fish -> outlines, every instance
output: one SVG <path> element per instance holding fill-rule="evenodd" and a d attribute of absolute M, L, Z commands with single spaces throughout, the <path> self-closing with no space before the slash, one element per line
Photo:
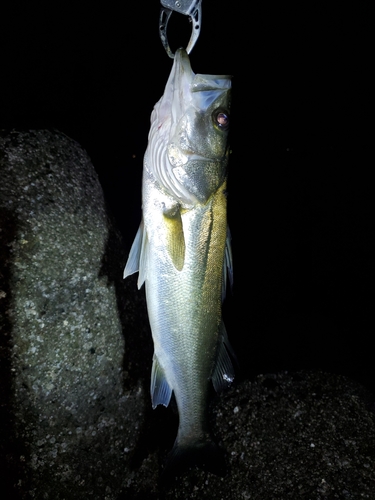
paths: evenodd
<path fill-rule="evenodd" d="M 208 399 L 213 387 L 218 392 L 230 386 L 234 379 L 234 353 L 229 341 L 222 317 L 222 305 L 228 284 L 233 285 L 233 269 L 230 232 L 227 221 L 227 173 L 230 150 L 228 138 L 229 134 L 231 93 L 231 76 L 196 74 L 192 71 L 189 57 L 185 49 L 181 48 L 176 51 L 171 71 L 163 94 L 152 110 L 146 151 L 144 155 L 142 185 L 142 219 L 124 270 L 124 278 L 138 271 L 138 289 L 145 285 L 147 309 L 154 347 L 150 392 L 153 408 L 160 405 L 168 406 L 173 392 L 177 404 L 179 422 L 176 440 L 168 458 L 165 469 L 176 473 L 188 464 L 209 468 L 216 461 L 221 463 L 210 468 L 222 471 L 223 453 L 212 437 L 208 424 Z"/>

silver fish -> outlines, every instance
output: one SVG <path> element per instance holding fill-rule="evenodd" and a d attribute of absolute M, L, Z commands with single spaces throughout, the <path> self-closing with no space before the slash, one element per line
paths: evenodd
<path fill-rule="evenodd" d="M 178 49 L 164 93 L 153 109 L 147 147 L 144 158 L 142 193 L 142 206 L 143 216 L 124 271 L 124 278 L 139 271 L 138 289 L 145 283 L 148 314 L 154 343 L 154 352 L 151 379 L 151 395 L 153 408 L 160 404 L 168 406 L 173 390 L 179 413 L 179 429 L 169 462 L 173 466 L 188 457 L 201 462 L 210 461 L 218 451 L 210 435 L 207 423 L 207 403 L 211 382 L 217 391 L 230 385 L 234 377 L 234 371 L 228 351 L 232 353 L 223 322 L 221 308 L 228 278 L 232 282 L 232 258 L 226 212 L 227 201 L 226 192 L 227 168 L 229 154 L 228 137 L 231 80 L 228 76 L 193 74 L 186 50 Z"/>

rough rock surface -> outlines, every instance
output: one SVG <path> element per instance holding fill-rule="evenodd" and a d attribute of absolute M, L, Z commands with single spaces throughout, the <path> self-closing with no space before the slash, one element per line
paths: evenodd
<path fill-rule="evenodd" d="M 121 239 L 108 214 L 99 181 L 88 156 L 76 142 L 57 132 L 32 131 L 0 134 L 0 458 L 1 490 L 9 500 L 39 499 L 152 500 L 193 499 L 274 500 L 375 499 L 375 434 L 374 397 L 359 385 L 339 375 L 319 372 L 282 373 L 258 376 L 254 381 L 241 381 L 227 392 L 212 399 L 210 414 L 212 430 L 218 442 L 227 451 L 227 474 L 222 478 L 204 470 L 189 470 L 174 482 L 162 483 L 159 478 L 165 456 L 172 445 L 176 433 L 177 417 L 175 407 L 151 410 L 148 389 L 152 351 L 143 294 L 136 289 L 135 279 L 121 280 L 126 256 Z"/>
<path fill-rule="evenodd" d="M 126 337 L 136 318 L 136 288 L 121 278 L 125 255 L 120 239 L 108 217 L 100 183 L 88 156 L 77 143 L 62 134 L 44 131 L 3 134 L 0 140 L 0 154 L 1 300 L 1 347 L 2 381 L 6 381 L 6 389 L 2 387 L 2 402 L 11 412 L 2 428 L 2 449 L 6 457 L 7 479 L 17 483 L 20 497 L 49 498 L 113 498 L 113 492 L 121 486 L 128 453 L 135 445 L 138 434 L 137 416 L 142 410 L 144 398 L 141 386 L 133 386 L 134 392 L 125 392 L 124 362 Z M 126 285 L 135 297 L 134 301 L 124 299 Z"/>
<path fill-rule="evenodd" d="M 362 388 L 348 379 L 334 374 L 301 372 L 292 374 L 284 373 L 258 376 L 254 383 L 246 382 L 224 397 L 218 406 L 214 420 L 225 448 L 230 451 L 230 480 L 226 482 L 218 498 L 259 499 L 342 499 L 375 498 L 375 437 L 374 414 L 370 412 L 367 405 L 371 405 L 372 399 Z M 233 497 L 231 492 L 234 487 L 237 491 Z M 210 498 L 201 494 L 198 498 Z"/>

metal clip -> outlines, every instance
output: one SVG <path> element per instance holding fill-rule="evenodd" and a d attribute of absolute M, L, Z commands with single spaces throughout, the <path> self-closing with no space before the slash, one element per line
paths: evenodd
<path fill-rule="evenodd" d="M 159 34 L 164 47 L 169 57 L 174 58 L 174 55 L 170 48 L 167 37 L 167 27 L 169 19 L 173 11 L 189 16 L 191 18 L 192 26 L 192 32 L 186 51 L 189 54 L 193 48 L 200 34 L 201 18 L 201 4 L 202 0 L 160 0 L 162 5 L 159 20 Z"/>

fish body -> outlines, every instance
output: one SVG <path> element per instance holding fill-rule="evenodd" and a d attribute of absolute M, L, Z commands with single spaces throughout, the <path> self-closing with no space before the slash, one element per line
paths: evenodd
<path fill-rule="evenodd" d="M 217 391 L 231 384 L 234 374 L 229 354 L 230 348 L 222 319 L 221 308 L 228 276 L 232 279 L 232 265 L 229 230 L 227 226 L 227 204 L 226 187 L 229 150 L 228 133 L 231 81 L 229 76 L 194 75 L 185 49 L 179 49 L 175 55 L 173 66 L 163 96 L 156 104 L 151 116 L 151 124 L 144 161 L 142 188 L 142 220 L 124 271 L 125 277 L 139 270 L 138 289 L 145 283 L 147 307 L 154 345 L 154 353 L 151 380 L 151 395 L 153 408 L 159 404 L 168 405 L 173 391 L 179 412 L 179 425 L 177 437 L 170 458 L 170 463 L 177 463 L 182 456 L 214 455 L 217 450 L 211 439 L 207 423 L 207 403 L 211 380 Z"/>

